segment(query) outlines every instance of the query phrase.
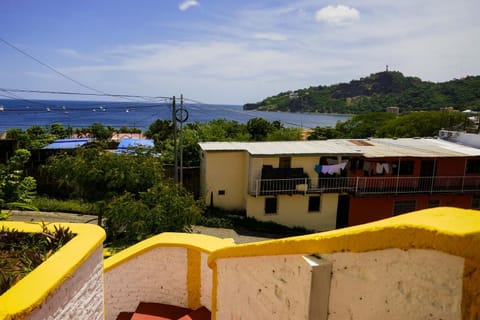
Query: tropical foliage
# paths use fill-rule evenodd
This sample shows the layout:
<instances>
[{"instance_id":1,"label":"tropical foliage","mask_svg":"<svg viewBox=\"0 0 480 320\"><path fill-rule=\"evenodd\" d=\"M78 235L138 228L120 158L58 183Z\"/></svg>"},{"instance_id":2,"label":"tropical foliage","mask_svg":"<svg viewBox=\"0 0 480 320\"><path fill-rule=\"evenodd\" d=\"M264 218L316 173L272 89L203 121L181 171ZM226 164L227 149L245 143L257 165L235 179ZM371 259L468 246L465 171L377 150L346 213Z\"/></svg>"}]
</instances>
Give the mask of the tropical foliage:
<instances>
[{"instance_id":1,"label":"tropical foliage","mask_svg":"<svg viewBox=\"0 0 480 320\"><path fill-rule=\"evenodd\" d=\"M0 208L4 207L26 209L34 209L32 202L35 196L36 184L36 180L32 177L25 174L25 165L28 161L30 157L30 151L23 149L18 149L5 165L0 164Z\"/></svg>"},{"instance_id":2,"label":"tropical foliage","mask_svg":"<svg viewBox=\"0 0 480 320\"><path fill-rule=\"evenodd\" d=\"M0 230L0 295L6 291L59 249L75 236L68 228L54 226L54 230L48 229L46 225L42 224L42 233L24 233L14 229L10 229L3 227Z\"/></svg>"},{"instance_id":3,"label":"tropical foliage","mask_svg":"<svg viewBox=\"0 0 480 320\"><path fill-rule=\"evenodd\" d=\"M466 114L459 112L433 111L428 111L424 112L414 112L398 116L384 112L362 114L354 116L350 119L344 122L338 122L335 127L316 127L307 139L312 140L317 140L337 138L365 138L372 137L389 138L428 137L433 137L438 135L439 130L443 129L450 130L465 130L473 125Z\"/></svg>"}]
</instances>

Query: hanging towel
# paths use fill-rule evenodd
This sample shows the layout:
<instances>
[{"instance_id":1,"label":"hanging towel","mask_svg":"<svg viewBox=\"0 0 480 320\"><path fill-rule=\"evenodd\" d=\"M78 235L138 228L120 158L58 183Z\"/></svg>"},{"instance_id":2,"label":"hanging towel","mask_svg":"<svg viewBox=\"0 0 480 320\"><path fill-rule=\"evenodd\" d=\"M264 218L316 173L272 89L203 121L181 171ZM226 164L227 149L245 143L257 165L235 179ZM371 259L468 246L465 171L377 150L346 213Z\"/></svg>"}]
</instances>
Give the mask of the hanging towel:
<instances>
[{"instance_id":1,"label":"hanging towel","mask_svg":"<svg viewBox=\"0 0 480 320\"><path fill-rule=\"evenodd\" d=\"M377 163L376 166L376 174L383 174L383 164L381 163Z\"/></svg>"},{"instance_id":2,"label":"hanging towel","mask_svg":"<svg viewBox=\"0 0 480 320\"><path fill-rule=\"evenodd\" d=\"M322 165L315 165L315 169L314 169L316 173L320 174L321 172L322 174Z\"/></svg>"},{"instance_id":3,"label":"hanging towel","mask_svg":"<svg viewBox=\"0 0 480 320\"><path fill-rule=\"evenodd\" d=\"M390 167L389 163L383 163L383 168L385 172L385 173L389 174L390 172Z\"/></svg>"}]
</instances>

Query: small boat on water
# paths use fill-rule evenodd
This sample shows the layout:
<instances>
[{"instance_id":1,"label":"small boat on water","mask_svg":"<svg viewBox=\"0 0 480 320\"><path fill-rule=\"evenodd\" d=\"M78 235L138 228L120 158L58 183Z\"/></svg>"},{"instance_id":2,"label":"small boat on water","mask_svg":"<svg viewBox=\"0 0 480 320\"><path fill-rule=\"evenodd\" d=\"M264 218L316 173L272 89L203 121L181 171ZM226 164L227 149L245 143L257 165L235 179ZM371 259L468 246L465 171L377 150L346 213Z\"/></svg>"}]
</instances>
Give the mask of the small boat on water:
<instances>
[{"instance_id":1,"label":"small boat on water","mask_svg":"<svg viewBox=\"0 0 480 320\"><path fill-rule=\"evenodd\" d=\"M3 105L0 105L0 112L3 112L5 110Z\"/></svg>"},{"instance_id":2,"label":"small boat on water","mask_svg":"<svg viewBox=\"0 0 480 320\"><path fill-rule=\"evenodd\" d=\"M51 110L51 108L47 107L46 110L48 112L52 111Z\"/></svg>"}]
</instances>

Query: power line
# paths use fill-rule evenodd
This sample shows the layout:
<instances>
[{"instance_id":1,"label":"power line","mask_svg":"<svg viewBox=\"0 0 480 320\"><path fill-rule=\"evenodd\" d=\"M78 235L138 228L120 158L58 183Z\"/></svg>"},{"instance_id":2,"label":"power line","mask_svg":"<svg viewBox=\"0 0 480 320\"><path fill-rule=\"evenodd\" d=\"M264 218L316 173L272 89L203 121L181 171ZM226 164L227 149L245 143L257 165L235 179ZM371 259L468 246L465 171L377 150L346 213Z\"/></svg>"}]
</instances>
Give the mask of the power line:
<instances>
[{"instance_id":1,"label":"power line","mask_svg":"<svg viewBox=\"0 0 480 320\"><path fill-rule=\"evenodd\" d=\"M89 96L101 96L105 97L126 98L140 98L146 100L155 100L160 99L167 100L171 100L171 97L157 96L154 97L150 96L133 95L125 94L119 94L97 93L86 93L82 92L64 91L56 91L42 90L20 89L4 88L0 88L0 91L8 92L29 93L49 94L66 95Z\"/></svg>"},{"instance_id":2,"label":"power line","mask_svg":"<svg viewBox=\"0 0 480 320\"><path fill-rule=\"evenodd\" d=\"M65 74L59 71L53 67L41 61L35 57L21 49L4 39L0 37L0 41L25 56L33 60L43 66L54 72L64 78L82 87L101 94L105 94L105 92L96 89L81 82L76 80Z\"/></svg>"}]
</instances>

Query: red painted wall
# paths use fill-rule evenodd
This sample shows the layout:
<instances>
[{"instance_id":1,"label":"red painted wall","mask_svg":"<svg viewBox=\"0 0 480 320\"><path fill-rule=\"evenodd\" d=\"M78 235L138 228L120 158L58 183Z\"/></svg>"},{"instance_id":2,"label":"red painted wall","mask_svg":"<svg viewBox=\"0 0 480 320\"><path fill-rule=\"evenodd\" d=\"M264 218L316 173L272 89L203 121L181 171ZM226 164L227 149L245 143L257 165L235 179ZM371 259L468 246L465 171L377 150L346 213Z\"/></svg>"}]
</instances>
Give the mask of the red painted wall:
<instances>
[{"instance_id":1,"label":"red painted wall","mask_svg":"<svg viewBox=\"0 0 480 320\"><path fill-rule=\"evenodd\" d=\"M443 158L441 159L437 159L436 177L437 176L462 176L464 175L465 165L465 159L463 158Z\"/></svg>"},{"instance_id":2,"label":"red painted wall","mask_svg":"<svg viewBox=\"0 0 480 320\"><path fill-rule=\"evenodd\" d=\"M440 200L440 206L448 206L468 209L471 208L472 202L472 194L453 194L451 195L412 195L392 196L386 195L375 197L360 197L350 196L349 221L349 226L352 226L391 217L393 216L393 212L394 202L397 200L415 200L417 201L415 210L420 210L428 208L428 200Z\"/></svg>"}]
</instances>

